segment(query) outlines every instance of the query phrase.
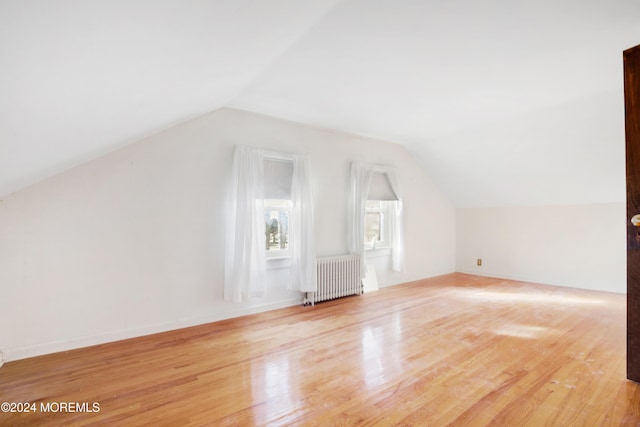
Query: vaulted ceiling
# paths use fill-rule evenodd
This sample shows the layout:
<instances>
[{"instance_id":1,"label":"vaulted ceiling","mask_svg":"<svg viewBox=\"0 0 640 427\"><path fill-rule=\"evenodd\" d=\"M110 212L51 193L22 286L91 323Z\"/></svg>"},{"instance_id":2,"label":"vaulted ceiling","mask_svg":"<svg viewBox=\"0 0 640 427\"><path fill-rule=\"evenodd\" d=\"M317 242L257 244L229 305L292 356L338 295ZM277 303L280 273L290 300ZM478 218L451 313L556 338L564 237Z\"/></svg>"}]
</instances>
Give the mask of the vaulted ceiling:
<instances>
[{"instance_id":1,"label":"vaulted ceiling","mask_svg":"<svg viewBox=\"0 0 640 427\"><path fill-rule=\"evenodd\" d=\"M188 119L222 107L232 107L317 126L384 139L405 145L452 201L460 207L615 202L624 201L624 122L622 51L640 43L640 3L636 0L541 0L526 2L497 0L0 0L0 197L49 176Z\"/></svg>"}]
</instances>

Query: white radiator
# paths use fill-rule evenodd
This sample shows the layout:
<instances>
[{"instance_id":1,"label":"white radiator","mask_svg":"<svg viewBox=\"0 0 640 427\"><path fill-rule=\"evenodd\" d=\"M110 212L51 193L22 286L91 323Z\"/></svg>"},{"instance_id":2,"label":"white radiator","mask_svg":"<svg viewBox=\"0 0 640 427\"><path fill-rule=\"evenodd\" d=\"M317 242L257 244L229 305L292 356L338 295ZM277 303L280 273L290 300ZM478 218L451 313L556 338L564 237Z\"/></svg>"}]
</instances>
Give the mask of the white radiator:
<instances>
[{"instance_id":1,"label":"white radiator","mask_svg":"<svg viewBox=\"0 0 640 427\"><path fill-rule=\"evenodd\" d=\"M317 292L307 292L304 303L313 305L316 302L334 299L351 295L358 295L362 294L363 290L361 282L361 271L360 256L356 255L344 255L340 256L323 257L317 259Z\"/></svg>"}]
</instances>

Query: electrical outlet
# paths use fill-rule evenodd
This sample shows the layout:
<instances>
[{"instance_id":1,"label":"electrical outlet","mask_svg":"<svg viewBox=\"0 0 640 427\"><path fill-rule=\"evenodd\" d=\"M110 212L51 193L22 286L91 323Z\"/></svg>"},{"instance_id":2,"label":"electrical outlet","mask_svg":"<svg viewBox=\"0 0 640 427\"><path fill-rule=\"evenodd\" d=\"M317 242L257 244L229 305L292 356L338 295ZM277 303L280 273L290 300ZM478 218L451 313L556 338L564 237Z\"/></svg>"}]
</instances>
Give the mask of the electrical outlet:
<instances>
[{"instance_id":1,"label":"electrical outlet","mask_svg":"<svg viewBox=\"0 0 640 427\"><path fill-rule=\"evenodd\" d=\"M483 259L479 258L477 260L477 266L482 266L482 260Z\"/></svg>"}]
</instances>

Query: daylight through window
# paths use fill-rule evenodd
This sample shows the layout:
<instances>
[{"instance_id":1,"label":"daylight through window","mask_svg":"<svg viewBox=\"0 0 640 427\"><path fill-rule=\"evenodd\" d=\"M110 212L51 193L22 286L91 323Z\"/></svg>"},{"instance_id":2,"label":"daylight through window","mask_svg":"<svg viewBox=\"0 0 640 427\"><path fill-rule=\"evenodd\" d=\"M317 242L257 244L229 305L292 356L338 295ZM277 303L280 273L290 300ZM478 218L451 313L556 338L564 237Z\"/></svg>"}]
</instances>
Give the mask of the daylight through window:
<instances>
[{"instance_id":1,"label":"daylight through window","mask_svg":"<svg viewBox=\"0 0 640 427\"><path fill-rule=\"evenodd\" d=\"M264 220L265 218L265 247L268 255L287 254L289 247L289 220L291 209L291 200L265 199Z\"/></svg>"},{"instance_id":2,"label":"daylight through window","mask_svg":"<svg viewBox=\"0 0 640 427\"><path fill-rule=\"evenodd\" d=\"M366 202L364 240L365 248L372 249L388 246L388 234L389 226L387 223L390 217L387 212L389 204L388 202L381 200L369 200Z\"/></svg>"}]
</instances>

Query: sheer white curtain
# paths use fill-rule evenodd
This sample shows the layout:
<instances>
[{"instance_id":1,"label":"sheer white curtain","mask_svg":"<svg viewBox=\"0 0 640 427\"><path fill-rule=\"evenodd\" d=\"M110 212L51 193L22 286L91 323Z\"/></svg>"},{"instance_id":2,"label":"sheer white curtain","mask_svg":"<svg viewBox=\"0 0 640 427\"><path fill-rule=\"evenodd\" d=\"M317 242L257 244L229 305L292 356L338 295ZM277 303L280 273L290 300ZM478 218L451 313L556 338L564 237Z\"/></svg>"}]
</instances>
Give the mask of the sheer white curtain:
<instances>
[{"instance_id":1,"label":"sheer white curtain","mask_svg":"<svg viewBox=\"0 0 640 427\"><path fill-rule=\"evenodd\" d=\"M348 237L348 245L350 253L360 255L362 276L366 272L364 255L365 251L364 234L366 203L374 170L374 166L353 162L351 166L351 189L348 216L349 214L350 225Z\"/></svg>"},{"instance_id":2,"label":"sheer white curtain","mask_svg":"<svg viewBox=\"0 0 640 427\"><path fill-rule=\"evenodd\" d=\"M404 245L402 220L403 216L403 204L399 185L393 168L384 166L353 162L351 166L351 188L349 208L350 229L348 242L350 253L361 255L361 270L363 275L366 270L365 260L364 226L366 207L369 191L373 176L377 173L385 174L397 200L390 201L392 216L391 220L392 236L392 268L396 271L404 271Z\"/></svg>"},{"instance_id":3,"label":"sheer white curtain","mask_svg":"<svg viewBox=\"0 0 640 427\"><path fill-rule=\"evenodd\" d=\"M388 203L391 203L392 215L391 221L392 247L392 267L394 271L402 272L405 268L404 244L403 209L403 203L399 184L395 172L392 168L384 168L391 187L397 198L397 200Z\"/></svg>"},{"instance_id":4,"label":"sheer white curtain","mask_svg":"<svg viewBox=\"0 0 640 427\"><path fill-rule=\"evenodd\" d=\"M235 149L230 187L227 215L225 266L225 281L224 296L227 301L239 302L252 298L264 297L266 292L266 269L264 203L264 186L263 182L264 168L264 157L263 152L249 147L237 145Z\"/></svg>"},{"instance_id":5,"label":"sheer white curtain","mask_svg":"<svg viewBox=\"0 0 640 427\"><path fill-rule=\"evenodd\" d=\"M238 145L235 150L232 171L227 216L224 299L238 303L253 298L260 298L266 296L267 284L267 268L265 240L264 200L265 184L265 158L290 159L293 163L293 173L291 185L291 195L292 209L289 221L289 244L292 255L290 289L305 291L316 291L315 243L313 225L313 212L309 166L308 159L304 156L270 152L245 146Z\"/></svg>"},{"instance_id":6,"label":"sheer white curtain","mask_svg":"<svg viewBox=\"0 0 640 427\"><path fill-rule=\"evenodd\" d=\"M291 190L292 210L289 225L289 243L292 253L292 257L290 289L305 292L317 291L316 261L314 227L311 185L308 160L306 156L293 155L293 176Z\"/></svg>"}]
</instances>

